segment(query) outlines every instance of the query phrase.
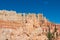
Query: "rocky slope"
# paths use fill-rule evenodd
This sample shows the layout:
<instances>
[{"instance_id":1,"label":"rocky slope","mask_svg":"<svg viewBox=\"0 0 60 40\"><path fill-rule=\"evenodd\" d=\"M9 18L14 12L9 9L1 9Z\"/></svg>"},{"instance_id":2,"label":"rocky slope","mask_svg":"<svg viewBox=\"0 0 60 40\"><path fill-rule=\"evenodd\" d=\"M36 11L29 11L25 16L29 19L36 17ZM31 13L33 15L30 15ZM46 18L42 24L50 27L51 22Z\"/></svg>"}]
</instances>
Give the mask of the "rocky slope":
<instances>
[{"instance_id":1,"label":"rocky slope","mask_svg":"<svg viewBox=\"0 0 60 40\"><path fill-rule=\"evenodd\" d=\"M16 13L15 11L12 11L0 10L0 40L48 40L47 33L49 32L49 28L50 28L50 32L53 33L56 26L58 34L60 35L60 25L59 24L55 24L50 22L45 18L47 17L45 17L41 14L34 14L36 13L29 14L31 13L27 14L23 13L24 14L20 13ZM60 36L57 37L60 38Z\"/></svg>"}]
</instances>

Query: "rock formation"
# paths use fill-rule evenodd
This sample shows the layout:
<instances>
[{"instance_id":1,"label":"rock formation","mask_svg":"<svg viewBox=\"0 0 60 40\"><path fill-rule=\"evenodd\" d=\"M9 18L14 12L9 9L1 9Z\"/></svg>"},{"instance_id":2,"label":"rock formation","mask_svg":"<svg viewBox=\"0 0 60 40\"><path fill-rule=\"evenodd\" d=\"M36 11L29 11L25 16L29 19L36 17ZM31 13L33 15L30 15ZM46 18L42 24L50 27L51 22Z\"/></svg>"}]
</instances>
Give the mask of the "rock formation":
<instances>
[{"instance_id":1,"label":"rock formation","mask_svg":"<svg viewBox=\"0 0 60 40\"><path fill-rule=\"evenodd\" d=\"M33 14L28 13L30 14L27 14L23 13L25 14L19 13L14 12L16 11L12 11L0 10L0 40L48 40L47 33L49 32L49 28L50 28L50 32L53 33L54 31L55 26L57 29L58 34L60 35L60 25L49 22L46 18L46 16L45 18L42 14L38 14L32 13ZM60 36L57 37L60 38Z\"/></svg>"}]
</instances>

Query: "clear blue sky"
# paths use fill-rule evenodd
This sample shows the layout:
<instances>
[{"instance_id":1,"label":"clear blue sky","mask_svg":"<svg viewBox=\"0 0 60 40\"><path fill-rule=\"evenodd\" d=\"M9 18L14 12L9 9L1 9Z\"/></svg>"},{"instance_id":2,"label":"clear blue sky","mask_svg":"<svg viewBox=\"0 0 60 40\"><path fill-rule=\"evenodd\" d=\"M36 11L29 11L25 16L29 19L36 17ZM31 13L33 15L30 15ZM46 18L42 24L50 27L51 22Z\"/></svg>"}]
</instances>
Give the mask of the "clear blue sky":
<instances>
[{"instance_id":1,"label":"clear blue sky","mask_svg":"<svg viewBox=\"0 0 60 40\"><path fill-rule=\"evenodd\" d=\"M49 19L51 22L60 23L60 0L0 0L0 10L4 10L2 9L9 10L15 10L17 12L26 12L26 13L30 12L39 13L43 13L45 17L46 15L47 19Z\"/></svg>"}]
</instances>

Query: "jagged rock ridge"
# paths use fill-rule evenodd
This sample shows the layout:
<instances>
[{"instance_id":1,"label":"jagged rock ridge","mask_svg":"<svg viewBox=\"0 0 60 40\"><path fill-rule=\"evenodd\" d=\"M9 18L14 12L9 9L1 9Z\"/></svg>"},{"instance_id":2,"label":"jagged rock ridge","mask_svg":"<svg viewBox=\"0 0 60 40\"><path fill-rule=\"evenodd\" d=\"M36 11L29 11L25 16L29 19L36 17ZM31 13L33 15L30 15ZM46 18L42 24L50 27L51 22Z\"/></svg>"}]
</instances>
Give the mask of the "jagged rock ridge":
<instances>
[{"instance_id":1,"label":"jagged rock ridge","mask_svg":"<svg viewBox=\"0 0 60 40\"><path fill-rule=\"evenodd\" d=\"M12 11L0 10L0 37L1 35L0 40L48 40L47 34L49 31L48 27L49 29L50 27L50 32L53 33L54 31L55 26L58 30L57 29L58 34L60 34L60 25L57 25L50 22L46 19L47 18L42 15L44 14L38 14L36 15L35 13L29 14L31 13L27 14L23 13L24 14L20 13L16 13L15 11ZM59 35L58 38L59 37L60 37ZM3 37L3 35L4 35L4 36Z\"/></svg>"}]
</instances>

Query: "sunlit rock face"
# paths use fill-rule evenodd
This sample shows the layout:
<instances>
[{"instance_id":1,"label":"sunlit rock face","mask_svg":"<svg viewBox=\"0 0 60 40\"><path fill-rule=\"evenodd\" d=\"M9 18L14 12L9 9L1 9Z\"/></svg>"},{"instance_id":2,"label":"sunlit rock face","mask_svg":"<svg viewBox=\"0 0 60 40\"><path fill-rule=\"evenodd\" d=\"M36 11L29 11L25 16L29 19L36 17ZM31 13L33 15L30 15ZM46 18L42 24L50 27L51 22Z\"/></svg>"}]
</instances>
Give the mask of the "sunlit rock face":
<instances>
[{"instance_id":1,"label":"sunlit rock face","mask_svg":"<svg viewBox=\"0 0 60 40\"><path fill-rule=\"evenodd\" d=\"M33 14L29 13L28 14L24 13L17 13L14 11L0 10L0 40L48 40L47 33L49 32L49 28L50 28L50 32L53 33L54 31L55 25L57 27L57 31L60 36L60 28L59 30L60 26L60 25L57 25L50 22L46 19L47 18L42 15L44 14L39 14L31 13ZM59 35L58 38L60 37Z\"/></svg>"}]
</instances>

